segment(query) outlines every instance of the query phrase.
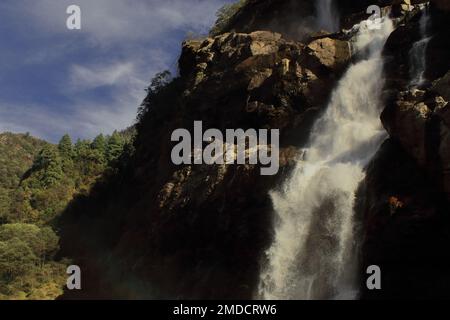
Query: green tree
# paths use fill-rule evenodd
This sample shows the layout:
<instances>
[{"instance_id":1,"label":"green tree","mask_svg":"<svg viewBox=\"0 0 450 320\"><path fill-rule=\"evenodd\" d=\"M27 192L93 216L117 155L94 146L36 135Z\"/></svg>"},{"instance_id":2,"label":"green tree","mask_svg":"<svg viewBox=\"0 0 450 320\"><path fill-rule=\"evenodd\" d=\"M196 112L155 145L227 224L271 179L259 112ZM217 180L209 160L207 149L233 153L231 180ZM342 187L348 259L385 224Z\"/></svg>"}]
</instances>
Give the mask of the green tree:
<instances>
[{"instance_id":1,"label":"green tree","mask_svg":"<svg viewBox=\"0 0 450 320\"><path fill-rule=\"evenodd\" d=\"M151 83L149 87L148 87L146 91L148 92L157 93L169 83L172 77L171 72L167 70L166 70L156 74L151 81Z\"/></svg>"},{"instance_id":2,"label":"green tree","mask_svg":"<svg viewBox=\"0 0 450 320\"><path fill-rule=\"evenodd\" d=\"M104 154L106 153L106 140L103 134L100 134L93 140L92 145L91 145L94 150L97 150Z\"/></svg>"},{"instance_id":3,"label":"green tree","mask_svg":"<svg viewBox=\"0 0 450 320\"><path fill-rule=\"evenodd\" d=\"M91 143L89 140L82 140L78 139L74 146L75 156L78 158L83 157L88 151L90 149Z\"/></svg>"},{"instance_id":4,"label":"green tree","mask_svg":"<svg viewBox=\"0 0 450 320\"><path fill-rule=\"evenodd\" d=\"M173 81L170 71L166 70L158 73L153 77L150 84L146 89L147 95L138 109L138 113L137 117L138 123L142 122L145 115L153 104L153 100L157 98L160 94L165 91Z\"/></svg>"},{"instance_id":5,"label":"green tree","mask_svg":"<svg viewBox=\"0 0 450 320\"><path fill-rule=\"evenodd\" d=\"M7 220L11 210L11 206L12 198L11 191L5 188L0 187L0 224L5 222Z\"/></svg>"},{"instance_id":6,"label":"green tree","mask_svg":"<svg viewBox=\"0 0 450 320\"><path fill-rule=\"evenodd\" d=\"M39 211L32 207L30 201L33 195L33 189L26 185L22 185L16 190L12 198L10 209L6 222L11 222L9 223L18 222L34 222L38 220L40 215ZM28 180L23 184L31 184Z\"/></svg>"},{"instance_id":7,"label":"green tree","mask_svg":"<svg viewBox=\"0 0 450 320\"><path fill-rule=\"evenodd\" d=\"M74 154L73 153L73 148L72 141L69 135L67 134L65 134L61 139L59 142L58 146L58 150L59 150L61 156L65 158L72 158Z\"/></svg>"},{"instance_id":8,"label":"green tree","mask_svg":"<svg viewBox=\"0 0 450 320\"><path fill-rule=\"evenodd\" d=\"M211 35L214 36L218 35L224 32L228 26L230 22L231 18L233 18L240 9L246 4L248 0L238 0L236 3L226 4L217 11L216 15L217 19L215 23L210 32Z\"/></svg>"},{"instance_id":9,"label":"green tree","mask_svg":"<svg viewBox=\"0 0 450 320\"><path fill-rule=\"evenodd\" d=\"M53 258L59 248L59 238L56 234L51 228L47 226L48 227L41 227L37 235L38 241L35 247L36 251L35 252L40 258L42 263L44 263L48 260Z\"/></svg>"},{"instance_id":10,"label":"green tree","mask_svg":"<svg viewBox=\"0 0 450 320\"><path fill-rule=\"evenodd\" d=\"M59 241L58 237L50 227L43 227L41 228L33 224L15 223L13 224L7 224L0 226L0 241L4 242L19 239L27 244L32 251L34 255L40 259L41 263L44 263L48 258L52 258L59 247Z\"/></svg>"},{"instance_id":11,"label":"green tree","mask_svg":"<svg viewBox=\"0 0 450 320\"><path fill-rule=\"evenodd\" d=\"M122 153L125 142L122 136L116 131L114 131L114 132L108 140L106 153L108 162L112 162L118 159L121 154Z\"/></svg>"},{"instance_id":12,"label":"green tree","mask_svg":"<svg viewBox=\"0 0 450 320\"><path fill-rule=\"evenodd\" d=\"M4 241L0 241L0 276L2 280L11 281L16 277L22 275L28 271L34 268L38 260L38 259L26 242L18 238L15 238L10 240Z\"/></svg>"},{"instance_id":13,"label":"green tree","mask_svg":"<svg viewBox=\"0 0 450 320\"><path fill-rule=\"evenodd\" d=\"M57 149L52 145L46 145L42 150L36 158L34 162L32 170L37 173L36 178L39 183L42 187L49 187L55 184L62 179L63 175L62 164L62 160Z\"/></svg>"},{"instance_id":14,"label":"green tree","mask_svg":"<svg viewBox=\"0 0 450 320\"><path fill-rule=\"evenodd\" d=\"M99 134L93 141L91 145L93 151L91 157L96 163L101 164L105 164L107 155L106 153L107 147L107 142L103 134Z\"/></svg>"},{"instance_id":15,"label":"green tree","mask_svg":"<svg viewBox=\"0 0 450 320\"><path fill-rule=\"evenodd\" d=\"M31 224L16 223L12 224L5 224L0 227L0 241L5 241L10 240L16 238L20 239L24 241L31 246L36 242L38 233L40 232L40 228L38 226Z\"/></svg>"}]
</instances>

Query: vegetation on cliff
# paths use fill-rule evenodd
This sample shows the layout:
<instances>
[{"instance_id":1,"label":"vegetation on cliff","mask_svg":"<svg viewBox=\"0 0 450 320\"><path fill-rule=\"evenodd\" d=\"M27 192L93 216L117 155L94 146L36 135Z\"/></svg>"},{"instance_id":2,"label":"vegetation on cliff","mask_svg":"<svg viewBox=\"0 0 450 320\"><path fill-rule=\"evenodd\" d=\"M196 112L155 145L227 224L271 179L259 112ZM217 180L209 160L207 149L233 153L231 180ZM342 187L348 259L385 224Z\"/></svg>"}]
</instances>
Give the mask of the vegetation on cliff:
<instances>
[{"instance_id":1,"label":"vegetation on cliff","mask_svg":"<svg viewBox=\"0 0 450 320\"><path fill-rule=\"evenodd\" d=\"M236 3L226 4L217 11L216 15L217 19L214 25L211 29L210 34L214 36L218 35L224 32L229 25L231 20L248 1L249 0L238 0Z\"/></svg>"}]
</instances>

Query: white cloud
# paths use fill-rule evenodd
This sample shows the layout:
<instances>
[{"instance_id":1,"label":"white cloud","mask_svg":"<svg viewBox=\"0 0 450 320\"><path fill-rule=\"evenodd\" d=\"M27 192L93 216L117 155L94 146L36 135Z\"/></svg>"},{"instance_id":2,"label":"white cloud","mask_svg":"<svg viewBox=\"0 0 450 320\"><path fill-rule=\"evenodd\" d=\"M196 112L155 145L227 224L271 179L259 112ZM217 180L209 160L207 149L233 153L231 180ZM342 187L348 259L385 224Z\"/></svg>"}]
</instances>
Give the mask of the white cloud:
<instances>
[{"instance_id":1,"label":"white cloud","mask_svg":"<svg viewBox=\"0 0 450 320\"><path fill-rule=\"evenodd\" d=\"M219 7L230 0L51 0L0 3L0 11L12 16L24 17L33 30L48 39L49 43L29 52L29 56L22 58L20 63L52 66L52 60L65 61L62 65L54 66L67 71L65 79L60 79L57 87L66 100L63 110L55 110L50 106L33 104L23 105L13 101L0 101L0 131L30 132L41 137L54 140L66 132L75 137L91 138L101 132L110 133L115 129L122 129L132 124L136 116L136 111L145 95L144 89L154 74L162 70L175 68L177 58L173 48L179 47L179 37L188 32L205 33L215 20L214 14ZM82 31L71 31L66 28L66 7L72 4L80 5L82 13ZM83 50L83 62L67 61L64 57L77 47L91 50L86 58ZM92 90L103 87L109 90L110 94L106 99L92 99ZM21 31L29 32L29 26ZM41 94L52 94L50 90Z\"/></svg>"},{"instance_id":2,"label":"white cloud","mask_svg":"<svg viewBox=\"0 0 450 320\"><path fill-rule=\"evenodd\" d=\"M72 112L67 112L61 113L45 105L33 104L14 104L0 101L0 132L8 131L20 133L29 132L33 135L55 142L65 133L69 133L72 137L79 138L92 138L100 133L110 134L117 129L123 129L131 125L136 116L137 107L141 101L141 97L136 90L128 92L125 90L115 95L112 102L107 104L97 103L84 99L80 99L72 102L71 106Z\"/></svg>"},{"instance_id":3,"label":"white cloud","mask_svg":"<svg viewBox=\"0 0 450 320\"><path fill-rule=\"evenodd\" d=\"M97 44L108 45L120 41L130 41L159 39L162 34L181 28L199 32L206 32L215 20L215 13L219 7L231 0L117 0L58 0L42 0L24 5L23 10L27 11L30 18L41 28L47 28L46 32L70 34L77 31L67 31L65 22L67 15L65 11L68 6L75 3L80 6L82 14L82 33L91 37Z\"/></svg>"},{"instance_id":4,"label":"white cloud","mask_svg":"<svg viewBox=\"0 0 450 320\"><path fill-rule=\"evenodd\" d=\"M139 85L144 86L145 82L135 77L136 71L133 62L119 62L108 65L96 65L89 67L77 65L73 65L71 68L70 77L70 83L73 89L77 91L93 89L104 86L112 86L126 83L134 85Z\"/></svg>"}]
</instances>

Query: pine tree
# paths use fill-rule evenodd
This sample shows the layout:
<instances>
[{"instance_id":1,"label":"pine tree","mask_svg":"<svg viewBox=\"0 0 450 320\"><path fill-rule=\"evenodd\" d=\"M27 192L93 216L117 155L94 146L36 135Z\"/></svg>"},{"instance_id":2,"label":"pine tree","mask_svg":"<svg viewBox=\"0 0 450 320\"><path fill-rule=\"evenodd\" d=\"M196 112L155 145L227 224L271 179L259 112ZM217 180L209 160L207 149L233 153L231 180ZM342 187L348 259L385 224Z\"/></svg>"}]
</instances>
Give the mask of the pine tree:
<instances>
[{"instance_id":1,"label":"pine tree","mask_svg":"<svg viewBox=\"0 0 450 320\"><path fill-rule=\"evenodd\" d=\"M61 139L59 142L58 147L59 152L62 157L67 159L72 158L74 154L73 149L72 141L69 135L67 134L65 134Z\"/></svg>"},{"instance_id":2,"label":"pine tree","mask_svg":"<svg viewBox=\"0 0 450 320\"><path fill-rule=\"evenodd\" d=\"M102 164L106 164L106 160L107 154L106 149L107 151L107 142L103 134L99 134L93 141L91 145L92 150L92 154L93 160L97 163Z\"/></svg>"},{"instance_id":3,"label":"pine tree","mask_svg":"<svg viewBox=\"0 0 450 320\"><path fill-rule=\"evenodd\" d=\"M116 131L114 131L114 132L108 140L106 153L107 155L107 160L110 162L117 160L121 154L123 150L124 144L125 142L122 136Z\"/></svg>"},{"instance_id":4,"label":"pine tree","mask_svg":"<svg viewBox=\"0 0 450 320\"><path fill-rule=\"evenodd\" d=\"M44 147L36 158L33 165L33 171L39 172L38 176L39 182L43 187L48 187L54 184L60 180L63 176L62 164L62 160L57 149L52 145L48 145Z\"/></svg>"},{"instance_id":5,"label":"pine tree","mask_svg":"<svg viewBox=\"0 0 450 320\"><path fill-rule=\"evenodd\" d=\"M226 4L217 11L216 15L217 19L215 23L210 32L210 34L214 36L224 32L233 17L241 8L247 4L248 0L239 0L233 3Z\"/></svg>"},{"instance_id":6,"label":"pine tree","mask_svg":"<svg viewBox=\"0 0 450 320\"><path fill-rule=\"evenodd\" d=\"M90 148L91 143L87 140L81 140L79 138L75 144L74 149L75 157L79 159L84 157L88 152Z\"/></svg>"},{"instance_id":7,"label":"pine tree","mask_svg":"<svg viewBox=\"0 0 450 320\"><path fill-rule=\"evenodd\" d=\"M103 134L101 134L96 137L95 138L92 143L92 148L99 151L104 154L106 153L106 140Z\"/></svg>"}]
</instances>

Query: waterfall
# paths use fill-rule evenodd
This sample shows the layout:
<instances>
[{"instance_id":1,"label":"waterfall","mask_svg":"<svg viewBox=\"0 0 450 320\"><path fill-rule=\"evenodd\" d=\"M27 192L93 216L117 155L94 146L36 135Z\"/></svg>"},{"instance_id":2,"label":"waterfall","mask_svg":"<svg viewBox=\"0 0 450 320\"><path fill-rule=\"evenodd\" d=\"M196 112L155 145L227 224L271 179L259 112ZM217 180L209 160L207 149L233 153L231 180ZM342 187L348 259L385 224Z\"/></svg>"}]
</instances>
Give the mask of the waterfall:
<instances>
[{"instance_id":1,"label":"waterfall","mask_svg":"<svg viewBox=\"0 0 450 320\"><path fill-rule=\"evenodd\" d=\"M358 296L357 262L357 239L355 234L354 207L356 189L365 176L364 167L373 156L386 136L379 119L382 106L380 98L383 81L383 63L381 52L387 38L394 28L391 20L383 19L380 30L368 30L366 20L360 24L353 49L363 55L362 60L350 66L333 93L327 109L314 126L308 145L289 179L280 190L271 192L276 219L274 241L266 253L267 263L261 272L258 296L263 299L354 299Z\"/></svg>"},{"instance_id":2,"label":"waterfall","mask_svg":"<svg viewBox=\"0 0 450 320\"><path fill-rule=\"evenodd\" d=\"M423 84L425 80L424 75L426 68L426 51L428 47L429 42L432 38L427 36L427 30L430 19L428 11L428 7L427 6L422 10L422 14L420 20L420 27L421 39L413 44L409 54L410 60L410 71L411 87L417 87Z\"/></svg>"},{"instance_id":3,"label":"waterfall","mask_svg":"<svg viewBox=\"0 0 450 320\"><path fill-rule=\"evenodd\" d=\"M317 0L316 5L317 17L316 21L318 29L323 29L327 31L332 32L338 31L339 27L339 19L334 7L333 0Z\"/></svg>"}]
</instances>

